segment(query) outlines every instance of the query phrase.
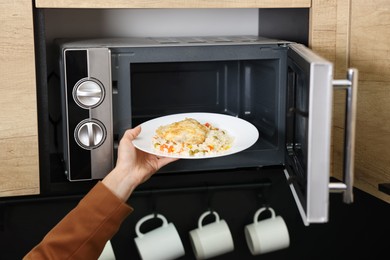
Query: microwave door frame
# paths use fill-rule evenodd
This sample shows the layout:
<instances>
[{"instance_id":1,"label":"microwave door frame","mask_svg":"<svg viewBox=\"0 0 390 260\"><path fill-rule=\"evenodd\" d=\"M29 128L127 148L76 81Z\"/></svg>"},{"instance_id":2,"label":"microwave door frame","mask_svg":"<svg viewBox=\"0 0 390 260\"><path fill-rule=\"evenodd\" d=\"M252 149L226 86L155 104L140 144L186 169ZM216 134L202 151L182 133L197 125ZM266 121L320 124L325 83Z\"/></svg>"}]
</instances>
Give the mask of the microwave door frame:
<instances>
[{"instance_id":1,"label":"microwave door frame","mask_svg":"<svg viewBox=\"0 0 390 260\"><path fill-rule=\"evenodd\" d=\"M333 92L332 82L333 78L333 64L317 55L313 51L301 44L291 43L288 49L288 60L287 64L289 73L288 78L288 96L286 116L286 125L287 129L286 140L286 167L284 171L304 224L307 226L312 223L323 223L328 222L330 165L331 155L331 131Z\"/></svg>"}]
</instances>

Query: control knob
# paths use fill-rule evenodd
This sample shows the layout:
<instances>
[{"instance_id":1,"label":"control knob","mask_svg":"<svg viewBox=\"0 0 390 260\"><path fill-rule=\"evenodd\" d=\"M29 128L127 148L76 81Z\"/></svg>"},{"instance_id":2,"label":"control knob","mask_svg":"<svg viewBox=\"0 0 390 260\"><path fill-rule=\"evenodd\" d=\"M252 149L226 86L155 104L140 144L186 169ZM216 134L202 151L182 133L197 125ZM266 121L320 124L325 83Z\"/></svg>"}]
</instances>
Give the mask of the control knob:
<instances>
[{"instance_id":1,"label":"control knob","mask_svg":"<svg viewBox=\"0 0 390 260\"><path fill-rule=\"evenodd\" d=\"M75 138L77 143L83 148L89 150L93 149L99 146L104 142L105 136L106 135L104 126L99 122L94 120L93 121L87 120L80 122L80 124L76 127L75 134Z\"/></svg>"},{"instance_id":2,"label":"control knob","mask_svg":"<svg viewBox=\"0 0 390 260\"><path fill-rule=\"evenodd\" d=\"M89 108L94 107L98 105L102 102L104 95L104 89L101 84L101 83L94 79L83 79L76 83L76 84L73 90L73 97L77 104L81 107L85 108Z\"/></svg>"}]
</instances>

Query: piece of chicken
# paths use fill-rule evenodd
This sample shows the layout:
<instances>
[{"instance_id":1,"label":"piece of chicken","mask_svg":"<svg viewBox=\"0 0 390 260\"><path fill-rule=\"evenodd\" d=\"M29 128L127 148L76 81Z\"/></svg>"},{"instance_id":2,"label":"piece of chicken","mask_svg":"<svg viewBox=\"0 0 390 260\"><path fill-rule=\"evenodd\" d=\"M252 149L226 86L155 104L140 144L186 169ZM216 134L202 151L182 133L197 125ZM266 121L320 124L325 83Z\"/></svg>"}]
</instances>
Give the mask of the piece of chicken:
<instances>
[{"instance_id":1,"label":"piece of chicken","mask_svg":"<svg viewBox=\"0 0 390 260\"><path fill-rule=\"evenodd\" d=\"M196 144L200 144L204 142L209 129L205 126L200 123L196 120L192 118L187 118L181 121L169 124L170 125L161 126L156 130L156 134L163 139L177 143Z\"/></svg>"}]
</instances>

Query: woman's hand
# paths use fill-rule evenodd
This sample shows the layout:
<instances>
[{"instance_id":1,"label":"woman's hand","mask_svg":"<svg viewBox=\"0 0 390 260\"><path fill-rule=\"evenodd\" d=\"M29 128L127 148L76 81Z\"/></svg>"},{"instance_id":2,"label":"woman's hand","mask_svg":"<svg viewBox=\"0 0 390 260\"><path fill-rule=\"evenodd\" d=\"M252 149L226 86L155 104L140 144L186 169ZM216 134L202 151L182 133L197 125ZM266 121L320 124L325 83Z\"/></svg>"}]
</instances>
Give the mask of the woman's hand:
<instances>
[{"instance_id":1,"label":"woman's hand","mask_svg":"<svg viewBox=\"0 0 390 260\"><path fill-rule=\"evenodd\" d=\"M178 159L163 157L158 157L152 154L147 153L135 148L132 142L139 134L141 131L141 127L139 126L132 129L127 130L119 143L117 163L115 167L102 181L111 191L124 201L128 199L133 190L139 185L147 180L158 170L169 163L177 160Z\"/></svg>"}]
</instances>

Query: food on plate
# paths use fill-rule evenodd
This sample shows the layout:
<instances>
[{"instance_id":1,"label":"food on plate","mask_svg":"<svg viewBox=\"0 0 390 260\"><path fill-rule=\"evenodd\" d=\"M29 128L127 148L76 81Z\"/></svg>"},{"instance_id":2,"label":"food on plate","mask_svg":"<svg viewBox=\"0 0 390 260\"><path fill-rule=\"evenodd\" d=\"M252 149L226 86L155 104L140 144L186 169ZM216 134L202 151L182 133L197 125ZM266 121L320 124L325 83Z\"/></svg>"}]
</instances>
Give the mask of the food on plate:
<instances>
[{"instance_id":1,"label":"food on plate","mask_svg":"<svg viewBox=\"0 0 390 260\"><path fill-rule=\"evenodd\" d=\"M231 148L234 139L224 130L215 127L209 123L202 124L193 118L185 118L184 120L161 126L156 130L156 134L153 138L152 141L154 149L162 153L167 153L171 155L194 156L202 156L222 153Z\"/></svg>"},{"instance_id":2,"label":"food on plate","mask_svg":"<svg viewBox=\"0 0 390 260\"><path fill-rule=\"evenodd\" d=\"M207 131L208 133L208 128L200 123L196 120L191 118L187 118L181 121L170 124L169 125L161 126L156 130L157 135L165 140L177 143L198 144L205 142Z\"/></svg>"}]
</instances>

